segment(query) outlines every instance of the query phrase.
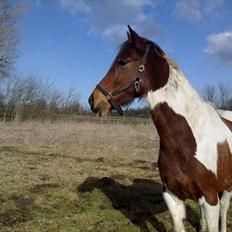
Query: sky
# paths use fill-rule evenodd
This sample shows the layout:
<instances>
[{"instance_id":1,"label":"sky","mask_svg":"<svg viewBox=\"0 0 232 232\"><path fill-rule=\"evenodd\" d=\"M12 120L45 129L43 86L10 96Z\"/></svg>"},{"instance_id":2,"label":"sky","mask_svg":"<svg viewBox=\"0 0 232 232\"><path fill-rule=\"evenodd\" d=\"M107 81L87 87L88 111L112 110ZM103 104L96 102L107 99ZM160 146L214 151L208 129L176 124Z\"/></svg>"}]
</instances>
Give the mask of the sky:
<instances>
[{"instance_id":1,"label":"sky","mask_svg":"<svg viewBox=\"0 0 232 232\"><path fill-rule=\"evenodd\" d=\"M158 43L168 55L175 60L189 81L195 89L200 90L207 85L222 83L228 84L232 83L232 0L226 0L23 0L26 6L19 23L19 28L21 35L21 40L19 48L19 56L16 69L22 74L33 73L56 84L58 89L65 90L73 87L79 93L82 105L87 105L87 100L94 87L105 75L118 51L120 44L127 39L126 34L128 24L142 36Z\"/></svg>"}]
</instances>

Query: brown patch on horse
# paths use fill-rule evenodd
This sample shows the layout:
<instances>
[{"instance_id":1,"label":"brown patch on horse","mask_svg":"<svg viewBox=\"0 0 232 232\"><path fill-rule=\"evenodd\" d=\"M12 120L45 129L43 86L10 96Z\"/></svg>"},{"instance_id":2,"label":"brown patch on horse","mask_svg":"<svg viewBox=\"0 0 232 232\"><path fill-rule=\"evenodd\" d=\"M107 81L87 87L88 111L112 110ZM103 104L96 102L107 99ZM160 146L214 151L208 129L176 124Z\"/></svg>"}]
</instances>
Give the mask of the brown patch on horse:
<instances>
[{"instance_id":1,"label":"brown patch on horse","mask_svg":"<svg viewBox=\"0 0 232 232\"><path fill-rule=\"evenodd\" d=\"M188 123L184 117L176 113L169 107L167 103L162 103L155 107L155 108L151 113L158 132L160 136L160 152L158 164L162 181L167 188L174 194L183 200L190 198L197 202L203 195L207 202L212 205L216 205L218 200L218 192L225 189L229 189L232 185L232 171L228 168L232 166L232 159L228 144L218 144L218 151L219 156L218 167L218 173L217 178L214 173L206 168L200 161L195 158L197 144L192 131Z\"/></svg>"},{"instance_id":2,"label":"brown patch on horse","mask_svg":"<svg viewBox=\"0 0 232 232\"><path fill-rule=\"evenodd\" d=\"M218 179L219 179L223 180L224 188L225 189L228 191L232 191L232 155L227 141L223 142L225 143L219 144L218 145L218 157L219 155L218 162ZM231 131L232 133L232 121L229 120L222 117L221 117L224 122L226 125Z\"/></svg>"},{"instance_id":3,"label":"brown patch on horse","mask_svg":"<svg viewBox=\"0 0 232 232\"><path fill-rule=\"evenodd\" d=\"M227 126L231 131L232 133L232 121L229 120L225 118L221 117L221 118Z\"/></svg>"},{"instance_id":4,"label":"brown patch on horse","mask_svg":"<svg viewBox=\"0 0 232 232\"><path fill-rule=\"evenodd\" d=\"M232 191L232 155L230 150L229 145L227 141L226 141L223 143L218 144L218 171L217 169L218 175L218 179L220 187L224 189L222 190Z\"/></svg>"},{"instance_id":5,"label":"brown patch on horse","mask_svg":"<svg viewBox=\"0 0 232 232\"><path fill-rule=\"evenodd\" d=\"M150 91L154 91L163 87L167 84L169 77L169 62L171 62L172 61L168 59L165 54L159 46L155 44L153 44L151 51L148 57L148 62L149 62L146 66L142 81L142 94L145 94Z\"/></svg>"}]
</instances>

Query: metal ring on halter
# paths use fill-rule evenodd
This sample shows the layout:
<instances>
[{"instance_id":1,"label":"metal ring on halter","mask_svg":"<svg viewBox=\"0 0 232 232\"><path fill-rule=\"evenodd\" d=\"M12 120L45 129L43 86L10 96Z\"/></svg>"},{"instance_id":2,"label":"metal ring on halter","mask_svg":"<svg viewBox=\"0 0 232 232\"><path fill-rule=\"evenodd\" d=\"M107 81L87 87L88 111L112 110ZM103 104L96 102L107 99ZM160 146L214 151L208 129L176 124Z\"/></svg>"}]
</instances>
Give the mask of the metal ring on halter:
<instances>
[{"instance_id":1,"label":"metal ring on halter","mask_svg":"<svg viewBox=\"0 0 232 232\"><path fill-rule=\"evenodd\" d=\"M113 97L113 96L112 92L109 92L107 96L107 99L112 99Z\"/></svg>"},{"instance_id":2,"label":"metal ring on halter","mask_svg":"<svg viewBox=\"0 0 232 232\"><path fill-rule=\"evenodd\" d=\"M145 70L145 66L143 65L139 65L138 70L139 72L143 72Z\"/></svg>"}]
</instances>

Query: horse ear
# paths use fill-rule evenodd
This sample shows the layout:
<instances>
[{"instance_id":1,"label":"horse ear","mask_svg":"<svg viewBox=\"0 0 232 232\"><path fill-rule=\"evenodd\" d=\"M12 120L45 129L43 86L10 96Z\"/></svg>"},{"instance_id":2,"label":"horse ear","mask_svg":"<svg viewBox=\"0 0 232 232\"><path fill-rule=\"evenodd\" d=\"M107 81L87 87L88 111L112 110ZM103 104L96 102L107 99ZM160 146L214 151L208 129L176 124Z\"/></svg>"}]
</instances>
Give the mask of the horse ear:
<instances>
[{"instance_id":1,"label":"horse ear","mask_svg":"<svg viewBox=\"0 0 232 232\"><path fill-rule=\"evenodd\" d=\"M127 30L127 34L128 40L131 40L131 37L129 32Z\"/></svg>"},{"instance_id":2,"label":"horse ear","mask_svg":"<svg viewBox=\"0 0 232 232\"><path fill-rule=\"evenodd\" d=\"M128 39L131 40L132 43L137 44L142 41L142 39L128 24L129 34L127 31Z\"/></svg>"}]
</instances>

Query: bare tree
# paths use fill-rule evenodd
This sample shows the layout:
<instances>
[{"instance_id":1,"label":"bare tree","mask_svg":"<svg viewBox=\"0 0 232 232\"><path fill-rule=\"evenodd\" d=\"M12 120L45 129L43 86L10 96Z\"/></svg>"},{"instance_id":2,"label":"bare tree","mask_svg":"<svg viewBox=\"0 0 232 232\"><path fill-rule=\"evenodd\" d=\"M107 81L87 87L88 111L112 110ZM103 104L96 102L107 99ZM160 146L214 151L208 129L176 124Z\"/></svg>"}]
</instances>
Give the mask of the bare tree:
<instances>
[{"instance_id":1,"label":"bare tree","mask_svg":"<svg viewBox=\"0 0 232 232\"><path fill-rule=\"evenodd\" d=\"M19 14L21 10L21 6L17 5L13 5L12 1L4 0L0 0L0 80L5 78L9 76L11 70L12 70L17 54L16 50L18 42L19 42L19 34L17 28L17 23Z\"/></svg>"},{"instance_id":2,"label":"bare tree","mask_svg":"<svg viewBox=\"0 0 232 232\"><path fill-rule=\"evenodd\" d=\"M79 112L80 108L79 94L77 93L73 87L70 87L66 94L63 95L63 102L60 109L61 113L66 114L74 114Z\"/></svg>"},{"instance_id":3,"label":"bare tree","mask_svg":"<svg viewBox=\"0 0 232 232\"><path fill-rule=\"evenodd\" d=\"M203 98L207 101L208 101L216 105L217 103L217 91L215 86L213 85L207 85L209 86L205 86L202 91Z\"/></svg>"},{"instance_id":4,"label":"bare tree","mask_svg":"<svg viewBox=\"0 0 232 232\"><path fill-rule=\"evenodd\" d=\"M33 74L27 74L26 76L12 75L10 79L3 80L0 86L0 119L5 121L9 121L14 120L18 121L30 119L54 119L61 115L70 115L79 113L80 109L79 94L71 87L68 92L64 90L62 91L57 89L54 83L49 82L44 80L37 75Z\"/></svg>"},{"instance_id":5,"label":"bare tree","mask_svg":"<svg viewBox=\"0 0 232 232\"><path fill-rule=\"evenodd\" d=\"M232 86L229 84L220 83L216 85L209 85L203 88L201 92L202 97L207 101L212 102L217 108L225 110L232 110Z\"/></svg>"},{"instance_id":6,"label":"bare tree","mask_svg":"<svg viewBox=\"0 0 232 232\"><path fill-rule=\"evenodd\" d=\"M232 86L230 85L228 85L220 83L218 86L219 92L219 99L220 105L219 103L219 108L226 110L229 110L231 105L232 99Z\"/></svg>"}]
</instances>

